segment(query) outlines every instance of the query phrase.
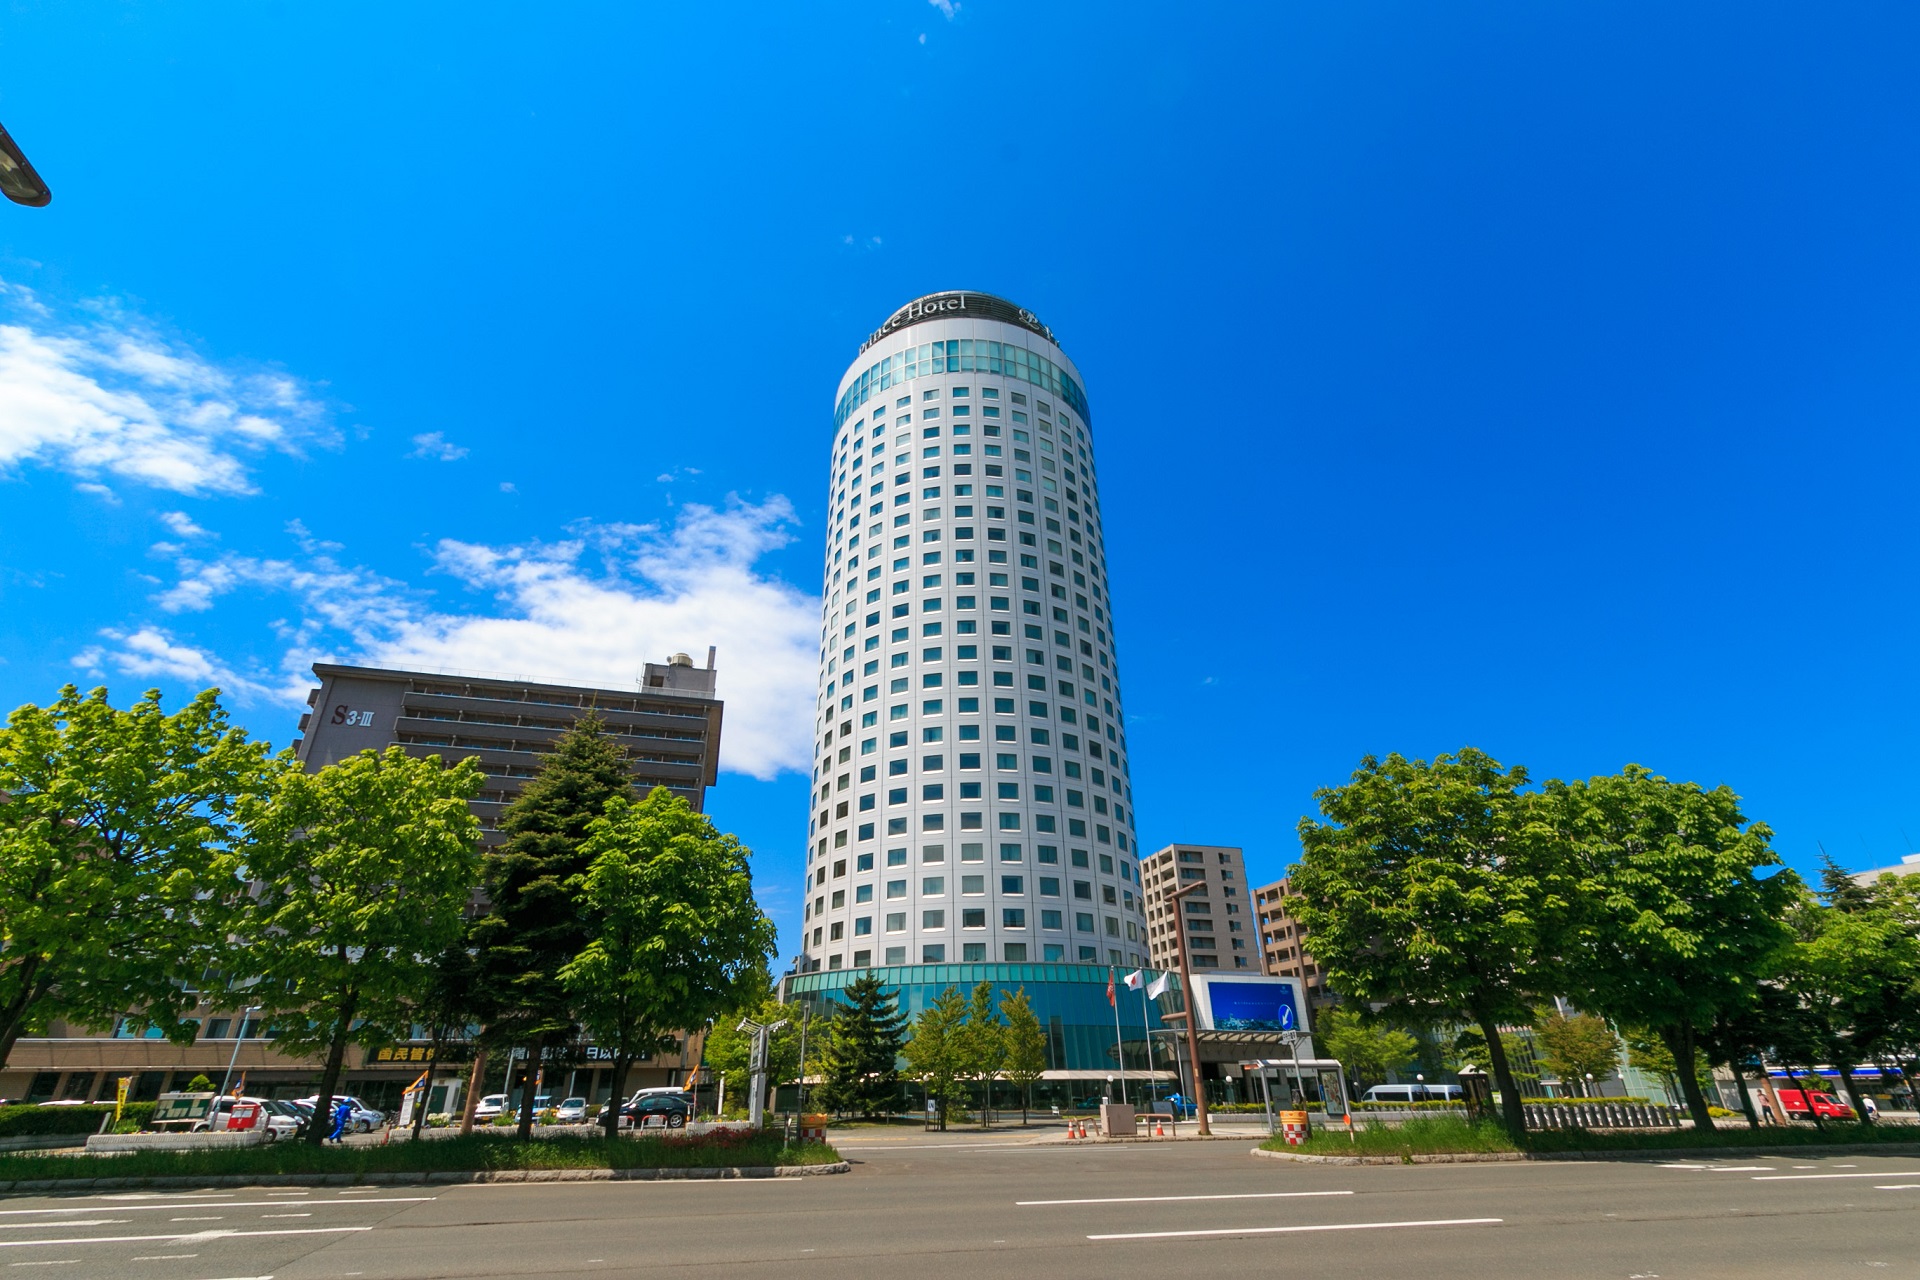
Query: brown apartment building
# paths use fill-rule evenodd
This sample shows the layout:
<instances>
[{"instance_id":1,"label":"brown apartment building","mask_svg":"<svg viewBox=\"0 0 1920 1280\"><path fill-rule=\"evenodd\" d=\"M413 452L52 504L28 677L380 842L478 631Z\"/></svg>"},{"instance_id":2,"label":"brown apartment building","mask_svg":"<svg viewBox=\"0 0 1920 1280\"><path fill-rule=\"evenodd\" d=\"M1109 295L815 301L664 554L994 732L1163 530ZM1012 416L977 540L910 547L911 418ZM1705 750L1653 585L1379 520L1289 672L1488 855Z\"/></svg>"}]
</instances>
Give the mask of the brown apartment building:
<instances>
[{"instance_id":1,"label":"brown apartment building","mask_svg":"<svg viewBox=\"0 0 1920 1280\"><path fill-rule=\"evenodd\" d=\"M710 650L706 667L698 668L682 653L663 664L646 663L630 690L561 685L510 678L315 664L320 686L311 691L294 750L310 771L363 750L399 745L415 756L437 754L448 761L476 757L487 776L486 788L471 802L488 845L499 843L499 815L537 770L541 754L582 715L592 710L627 748L635 788L667 787L703 811L706 789L716 781L722 710ZM118 1025L100 1033L56 1023L45 1036L20 1038L0 1075L0 1097L33 1100L113 1098L117 1077L133 1077L133 1098L147 1101L201 1073L219 1084L230 1067L251 1093L294 1098L314 1091L320 1062L285 1058L272 1050L255 1013L209 1005L197 1011L201 1032L194 1045L182 1046ZM427 1065L427 1042L417 1040L350 1051L342 1091L387 1107ZM599 1101L612 1075L590 1045L577 1061L557 1070L544 1086L558 1095L564 1088ZM680 1083L699 1058L699 1042L683 1038L678 1049L639 1065L630 1076L630 1087ZM435 1081L463 1075L464 1046L447 1058ZM432 1105L449 1106L448 1091L439 1089Z\"/></svg>"},{"instance_id":2,"label":"brown apartment building","mask_svg":"<svg viewBox=\"0 0 1920 1280\"><path fill-rule=\"evenodd\" d=\"M1323 973L1303 947L1307 932L1291 912L1289 904L1293 896L1288 880L1284 878L1254 890L1254 902L1260 941L1262 968L1267 975L1298 978L1310 1006L1318 1007L1327 1001Z\"/></svg>"}]
</instances>

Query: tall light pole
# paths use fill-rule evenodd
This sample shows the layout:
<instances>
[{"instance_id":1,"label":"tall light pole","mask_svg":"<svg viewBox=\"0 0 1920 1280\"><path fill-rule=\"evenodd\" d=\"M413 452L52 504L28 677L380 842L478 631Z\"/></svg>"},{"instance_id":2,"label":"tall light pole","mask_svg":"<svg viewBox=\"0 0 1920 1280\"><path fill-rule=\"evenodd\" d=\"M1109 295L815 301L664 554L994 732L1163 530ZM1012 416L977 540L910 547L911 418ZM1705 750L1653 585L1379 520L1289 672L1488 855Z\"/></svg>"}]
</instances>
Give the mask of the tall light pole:
<instances>
[{"instance_id":1,"label":"tall light pole","mask_svg":"<svg viewBox=\"0 0 1920 1280\"><path fill-rule=\"evenodd\" d=\"M50 190L4 127L0 125L0 192L13 202L30 207L45 207L51 200Z\"/></svg>"},{"instance_id":2,"label":"tall light pole","mask_svg":"<svg viewBox=\"0 0 1920 1280\"><path fill-rule=\"evenodd\" d=\"M750 1076L749 1121L751 1127L757 1131L764 1121L764 1099L771 1035L787 1025L785 1018L769 1024L760 1024L749 1018L743 1018L736 1029L753 1036L750 1051L749 1072Z\"/></svg>"},{"instance_id":3,"label":"tall light pole","mask_svg":"<svg viewBox=\"0 0 1920 1280\"><path fill-rule=\"evenodd\" d=\"M261 1011L264 1006L251 1006L242 1012L235 1034L235 1043L227 1070L221 1085L220 1096L225 1095L237 1061L237 1056L249 1024L251 1014Z\"/></svg>"},{"instance_id":4,"label":"tall light pole","mask_svg":"<svg viewBox=\"0 0 1920 1280\"><path fill-rule=\"evenodd\" d=\"M1180 909L1180 899L1188 894L1206 888L1203 881L1176 890L1168 895L1167 901L1174 918L1177 954L1185 1012L1169 1015L1163 1013L1163 1020L1169 1017L1183 1018L1191 1065L1198 1134L1211 1137L1210 1121L1201 1074L1197 1037L1196 1000L1191 978L1187 941Z\"/></svg>"}]
</instances>

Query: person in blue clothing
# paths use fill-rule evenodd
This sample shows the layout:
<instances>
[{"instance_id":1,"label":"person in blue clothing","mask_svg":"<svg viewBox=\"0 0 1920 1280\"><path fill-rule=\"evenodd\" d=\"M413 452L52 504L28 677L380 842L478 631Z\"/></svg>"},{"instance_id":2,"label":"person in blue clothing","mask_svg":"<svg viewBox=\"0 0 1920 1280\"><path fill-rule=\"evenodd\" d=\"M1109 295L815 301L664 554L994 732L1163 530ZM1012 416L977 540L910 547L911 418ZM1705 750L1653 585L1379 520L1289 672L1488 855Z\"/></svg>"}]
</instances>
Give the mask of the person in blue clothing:
<instances>
[{"instance_id":1,"label":"person in blue clothing","mask_svg":"<svg viewBox=\"0 0 1920 1280\"><path fill-rule=\"evenodd\" d=\"M329 1140L337 1144L342 1144L352 1115L352 1106L347 1100L341 1099L336 1102L333 1113L334 1126Z\"/></svg>"}]
</instances>

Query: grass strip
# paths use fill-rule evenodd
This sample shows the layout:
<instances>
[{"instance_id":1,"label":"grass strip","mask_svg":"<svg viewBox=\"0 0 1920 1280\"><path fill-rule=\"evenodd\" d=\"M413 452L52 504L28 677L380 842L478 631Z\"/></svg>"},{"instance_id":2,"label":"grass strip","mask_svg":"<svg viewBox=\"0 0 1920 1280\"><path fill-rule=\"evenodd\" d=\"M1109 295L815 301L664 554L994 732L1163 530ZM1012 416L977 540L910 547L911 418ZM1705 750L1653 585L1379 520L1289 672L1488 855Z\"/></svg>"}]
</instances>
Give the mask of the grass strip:
<instances>
[{"instance_id":1,"label":"grass strip","mask_svg":"<svg viewBox=\"0 0 1920 1280\"><path fill-rule=\"evenodd\" d=\"M1472 1123L1460 1116L1415 1117L1395 1126L1372 1126L1356 1129L1351 1141L1344 1129L1316 1128L1306 1144L1289 1147L1279 1135L1262 1144L1266 1149L1312 1155L1344 1155L1393 1156L1527 1152L1537 1153L1662 1151L1920 1142L1920 1126L1829 1123L1823 1131L1809 1126L1771 1126L1754 1129L1743 1124L1723 1124L1710 1133L1693 1130L1545 1130L1529 1132L1524 1144L1516 1144L1501 1126L1490 1122Z\"/></svg>"},{"instance_id":2,"label":"grass strip","mask_svg":"<svg viewBox=\"0 0 1920 1280\"><path fill-rule=\"evenodd\" d=\"M451 1138L393 1144L323 1147L287 1140L242 1149L146 1150L109 1155L0 1154L0 1181L139 1177L255 1176L280 1174L353 1175L380 1173L484 1172L513 1170L709 1168L818 1165L839 1161L839 1154L827 1143L784 1145L779 1135L732 1133L687 1136L601 1137L554 1136L523 1142L510 1134L477 1133Z\"/></svg>"}]
</instances>

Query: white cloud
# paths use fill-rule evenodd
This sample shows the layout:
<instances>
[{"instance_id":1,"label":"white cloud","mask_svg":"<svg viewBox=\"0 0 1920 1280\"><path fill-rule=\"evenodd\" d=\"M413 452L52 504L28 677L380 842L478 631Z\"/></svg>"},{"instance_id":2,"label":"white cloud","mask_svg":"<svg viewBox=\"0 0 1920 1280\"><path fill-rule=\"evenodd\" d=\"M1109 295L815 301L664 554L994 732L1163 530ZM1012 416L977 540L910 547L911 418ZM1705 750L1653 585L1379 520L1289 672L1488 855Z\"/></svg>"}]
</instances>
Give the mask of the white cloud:
<instances>
[{"instance_id":1,"label":"white cloud","mask_svg":"<svg viewBox=\"0 0 1920 1280\"><path fill-rule=\"evenodd\" d=\"M258 700L276 692L264 683L242 676L203 650L177 643L166 630L148 626L129 632L106 628L100 634L112 647L92 645L74 657L75 664L90 673L101 674L108 664L125 674L142 678L155 677L173 679L201 687L218 686L223 692L245 700Z\"/></svg>"},{"instance_id":2,"label":"white cloud","mask_svg":"<svg viewBox=\"0 0 1920 1280\"><path fill-rule=\"evenodd\" d=\"M160 519L176 536L187 539L205 538L213 536L183 512L174 511L161 513Z\"/></svg>"},{"instance_id":3,"label":"white cloud","mask_svg":"<svg viewBox=\"0 0 1920 1280\"><path fill-rule=\"evenodd\" d=\"M322 406L297 381L274 371L246 371L210 362L112 302L91 303L85 320L62 323L26 289L0 282L0 302L15 322L0 324L0 471L31 464L56 468L82 479L85 491L105 493L102 476L186 494L242 494L254 491L245 460L269 449L297 454L305 443L333 441Z\"/></svg>"},{"instance_id":4,"label":"white cloud","mask_svg":"<svg viewBox=\"0 0 1920 1280\"><path fill-rule=\"evenodd\" d=\"M411 439L416 448L406 456L415 459L427 459L447 462L456 461L467 456L469 450L465 447L455 445L445 439L440 431L414 435Z\"/></svg>"},{"instance_id":5,"label":"white cloud","mask_svg":"<svg viewBox=\"0 0 1920 1280\"><path fill-rule=\"evenodd\" d=\"M930 5L940 11L947 20L952 21L962 6L954 0L928 0Z\"/></svg>"},{"instance_id":6,"label":"white cloud","mask_svg":"<svg viewBox=\"0 0 1920 1280\"><path fill-rule=\"evenodd\" d=\"M406 668L502 673L543 681L635 688L647 661L719 646L719 691L727 706L722 738L722 767L761 778L809 766L820 601L757 568L763 556L789 542L794 513L783 497L757 505L685 506L673 526L580 523L567 540L495 546L447 539L434 546L432 571L471 592L466 608L367 569L342 563L295 522L302 555L287 559L226 554L207 560L179 556L177 581L154 598L162 611L175 615L205 612L232 592L289 593L299 602L299 617L276 624L283 683L274 692L298 702L310 683L305 670L317 659ZM111 663L130 672L159 663L164 649L179 671L222 669L212 657L180 645L156 627L108 636L113 644L88 651L91 666ZM254 694L267 687L264 677L250 682Z\"/></svg>"},{"instance_id":7,"label":"white cloud","mask_svg":"<svg viewBox=\"0 0 1920 1280\"><path fill-rule=\"evenodd\" d=\"M511 482L501 482L499 486L499 491L506 494L516 494L518 491L516 485Z\"/></svg>"}]
</instances>

